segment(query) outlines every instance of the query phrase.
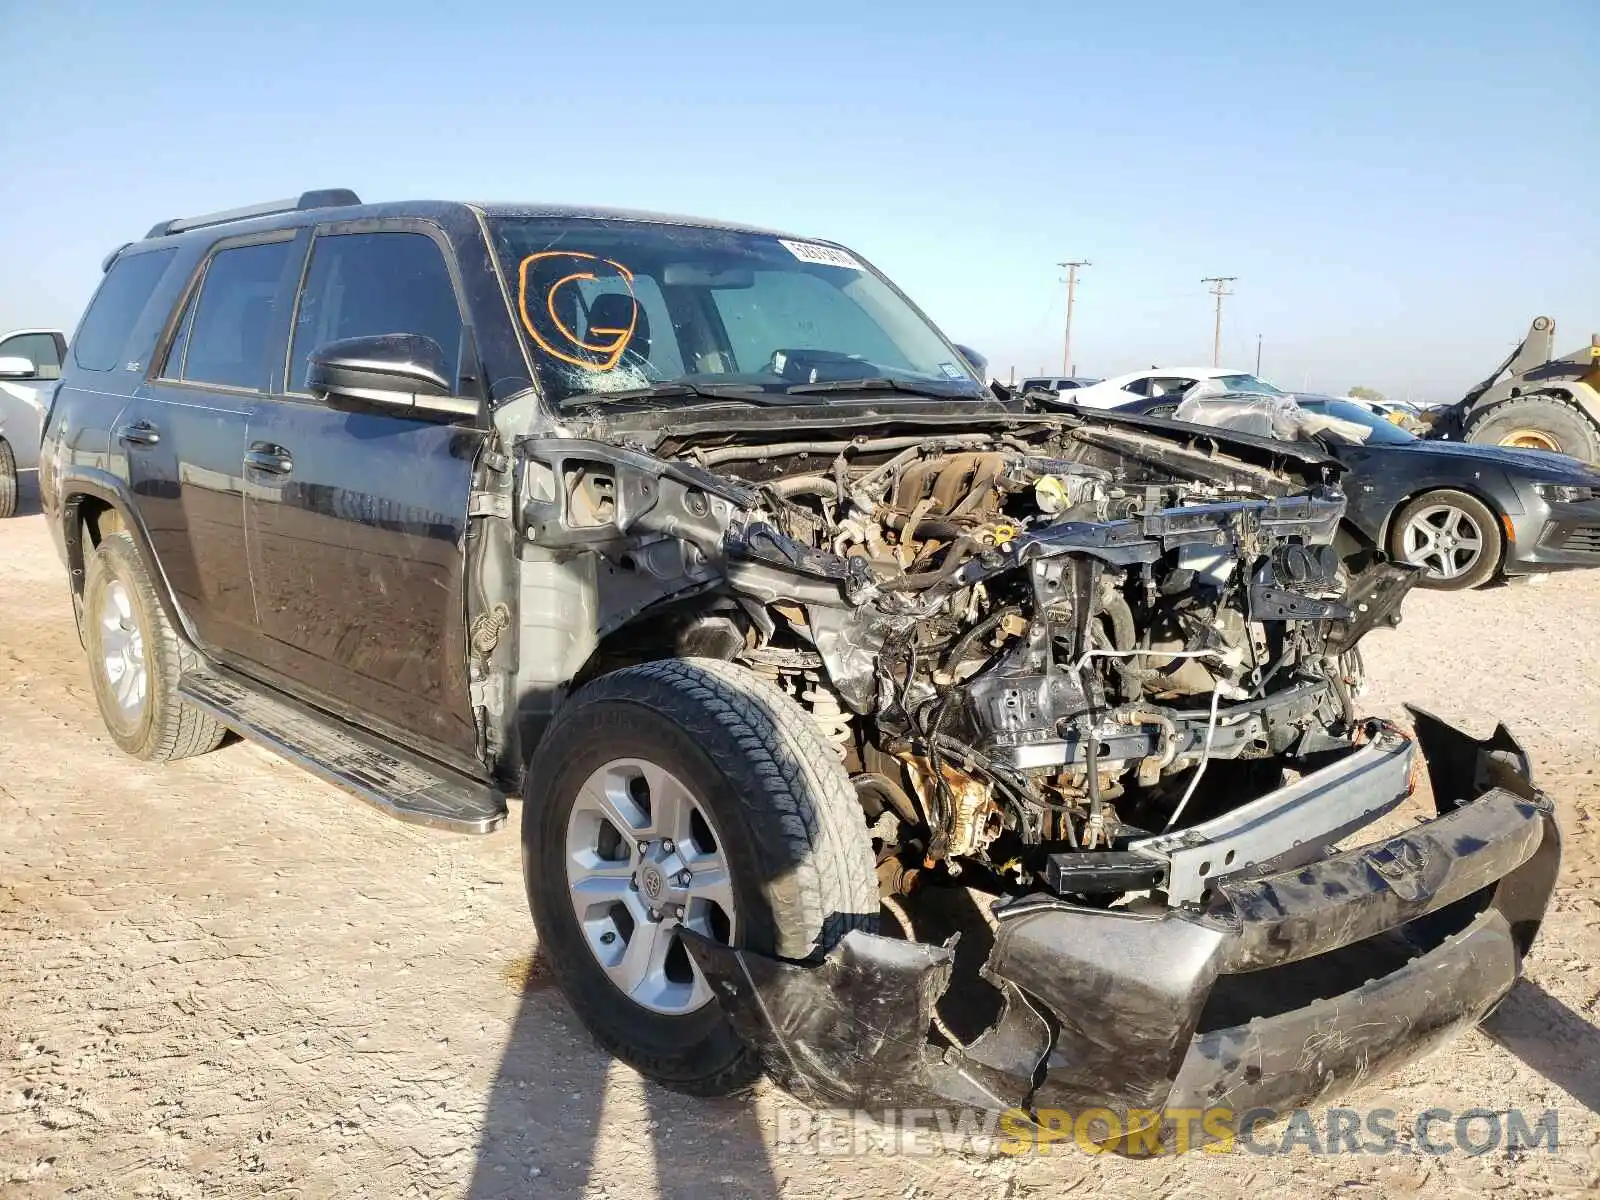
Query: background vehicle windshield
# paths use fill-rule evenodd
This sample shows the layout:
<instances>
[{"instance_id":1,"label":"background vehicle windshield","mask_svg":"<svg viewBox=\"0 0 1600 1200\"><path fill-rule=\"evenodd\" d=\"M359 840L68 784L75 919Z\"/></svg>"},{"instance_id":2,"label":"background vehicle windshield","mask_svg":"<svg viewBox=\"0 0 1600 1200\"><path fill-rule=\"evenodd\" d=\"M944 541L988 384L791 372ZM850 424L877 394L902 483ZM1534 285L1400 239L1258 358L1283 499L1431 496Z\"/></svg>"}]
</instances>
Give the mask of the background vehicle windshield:
<instances>
[{"instance_id":1,"label":"background vehicle windshield","mask_svg":"<svg viewBox=\"0 0 1600 1200\"><path fill-rule=\"evenodd\" d=\"M1237 374L1220 377L1216 382L1228 393L1243 393L1267 395L1286 395L1283 391L1249 374Z\"/></svg>"},{"instance_id":2,"label":"background vehicle windshield","mask_svg":"<svg viewBox=\"0 0 1600 1200\"><path fill-rule=\"evenodd\" d=\"M546 397L557 403L674 384L710 387L736 395L740 390L778 392L799 386L836 383L848 397L848 381L881 380L936 396L987 396L987 390L954 348L881 276L840 247L762 234L673 224L580 218L500 218L492 226L497 249Z\"/></svg>"},{"instance_id":3,"label":"background vehicle windshield","mask_svg":"<svg viewBox=\"0 0 1600 1200\"><path fill-rule=\"evenodd\" d=\"M1298 403L1307 411L1319 413L1361 425L1371 430L1364 444L1370 445L1377 444L1394 445L1410 443L1417 440L1413 435L1387 419L1357 404L1344 400L1309 401L1299 398Z\"/></svg>"}]
</instances>

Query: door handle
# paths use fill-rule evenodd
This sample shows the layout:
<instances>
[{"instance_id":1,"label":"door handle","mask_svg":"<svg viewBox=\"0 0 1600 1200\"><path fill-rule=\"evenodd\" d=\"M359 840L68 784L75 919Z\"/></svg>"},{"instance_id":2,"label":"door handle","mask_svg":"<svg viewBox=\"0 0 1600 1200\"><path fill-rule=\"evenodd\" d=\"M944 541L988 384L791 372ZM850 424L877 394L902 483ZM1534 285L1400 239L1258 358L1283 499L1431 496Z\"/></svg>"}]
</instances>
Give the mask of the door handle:
<instances>
[{"instance_id":1,"label":"door handle","mask_svg":"<svg viewBox=\"0 0 1600 1200\"><path fill-rule=\"evenodd\" d=\"M141 420L119 427L116 431L117 440L127 445L152 446L160 442L160 430L152 423L146 420Z\"/></svg>"},{"instance_id":2,"label":"door handle","mask_svg":"<svg viewBox=\"0 0 1600 1200\"><path fill-rule=\"evenodd\" d=\"M286 475L291 473L293 466L292 456L283 447L268 443L254 443L245 454L245 463L247 467L266 473L278 475Z\"/></svg>"}]
</instances>

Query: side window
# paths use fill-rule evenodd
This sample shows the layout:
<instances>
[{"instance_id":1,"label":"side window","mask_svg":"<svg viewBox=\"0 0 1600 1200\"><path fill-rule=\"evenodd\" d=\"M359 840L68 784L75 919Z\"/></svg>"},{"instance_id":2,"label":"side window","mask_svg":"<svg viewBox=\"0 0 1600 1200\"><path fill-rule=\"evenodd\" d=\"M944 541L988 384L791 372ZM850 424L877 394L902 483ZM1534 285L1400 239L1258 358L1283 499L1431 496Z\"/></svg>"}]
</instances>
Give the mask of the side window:
<instances>
[{"instance_id":1,"label":"side window","mask_svg":"<svg viewBox=\"0 0 1600 1200\"><path fill-rule=\"evenodd\" d=\"M1138 396L1150 396L1151 380L1147 377L1135 380L1123 386L1122 390Z\"/></svg>"},{"instance_id":2,"label":"side window","mask_svg":"<svg viewBox=\"0 0 1600 1200\"><path fill-rule=\"evenodd\" d=\"M191 301L165 365L164 376L190 382L265 391L268 377L267 349L274 322L272 316L284 273L290 262L293 244L290 240L221 249L209 260L197 294Z\"/></svg>"},{"instance_id":3,"label":"side window","mask_svg":"<svg viewBox=\"0 0 1600 1200\"><path fill-rule=\"evenodd\" d=\"M22 357L33 363L35 370L35 378L42 380L54 380L60 377L60 360L54 337L48 333L24 333L0 341L0 357Z\"/></svg>"},{"instance_id":4,"label":"side window","mask_svg":"<svg viewBox=\"0 0 1600 1200\"><path fill-rule=\"evenodd\" d=\"M455 292L440 248L429 236L409 231L319 235L313 243L311 262L296 313L291 349L289 392L304 392L310 354L328 342L354 337L401 333L426 335L436 341L444 353L447 379L458 379L462 322Z\"/></svg>"},{"instance_id":5,"label":"side window","mask_svg":"<svg viewBox=\"0 0 1600 1200\"><path fill-rule=\"evenodd\" d=\"M106 274L72 340L70 353L77 367L91 371L110 371L122 365L122 352L135 324L177 251L168 249L119 257Z\"/></svg>"}]
</instances>

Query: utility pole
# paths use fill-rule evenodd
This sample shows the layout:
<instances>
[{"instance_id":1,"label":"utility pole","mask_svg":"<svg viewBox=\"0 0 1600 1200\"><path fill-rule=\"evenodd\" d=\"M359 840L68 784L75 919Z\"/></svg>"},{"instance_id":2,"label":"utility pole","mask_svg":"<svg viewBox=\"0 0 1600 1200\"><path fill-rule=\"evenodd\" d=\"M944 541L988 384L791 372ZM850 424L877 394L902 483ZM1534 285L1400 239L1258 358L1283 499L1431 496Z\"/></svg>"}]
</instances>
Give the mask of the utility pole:
<instances>
[{"instance_id":1,"label":"utility pole","mask_svg":"<svg viewBox=\"0 0 1600 1200\"><path fill-rule=\"evenodd\" d=\"M1211 284L1210 292L1216 297L1216 307L1214 341L1213 367L1220 367L1220 344L1222 320L1223 297L1235 294L1227 288L1228 284L1236 281L1238 277L1204 277L1201 282Z\"/></svg>"},{"instance_id":2,"label":"utility pole","mask_svg":"<svg viewBox=\"0 0 1600 1200\"><path fill-rule=\"evenodd\" d=\"M1062 375L1067 376L1072 374L1071 355L1072 325L1075 302L1075 287L1078 268L1093 265L1087 260L1059 262L1057 266L1068 269L1067 286L1067 305L1065 323L1062 368Z\"/></svg>"},{"instance_id":3,"label":"utility pole","mask_svg":"<svg viewBox=\"0 0 1600 1200\"><path fill-rule=\"evenodd\" d=\"M1263 335L1258 332L1258 343L1255 368L1255 375L1259 378L1261 370L1262 348Z\"/></svg>"}]
</instances>

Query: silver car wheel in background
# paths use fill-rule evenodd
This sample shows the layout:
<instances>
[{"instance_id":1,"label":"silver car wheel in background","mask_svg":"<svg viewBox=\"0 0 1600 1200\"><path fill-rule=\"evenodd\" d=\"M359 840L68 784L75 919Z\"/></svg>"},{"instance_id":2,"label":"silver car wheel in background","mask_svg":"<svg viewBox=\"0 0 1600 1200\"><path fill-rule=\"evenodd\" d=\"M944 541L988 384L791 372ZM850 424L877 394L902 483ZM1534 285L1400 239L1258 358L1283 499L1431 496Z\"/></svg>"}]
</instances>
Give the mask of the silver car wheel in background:
<instances>
[{"instance_id":1,"label":"silver car wheel in background","mask_svg":"<svg viewBox=\"0 0 1600 1200\"><path fill-rule=\"evenodd\" d=\"M730 945L737 930L732 884L721 840L706 811L680 779L651 762L632 758L612 760L596 770L579 790L568 818L565 860L570 895L584 941L608 976L630 999L653 1012L677 1016L696 1011L713 998L710 989L677 933L680 926Z\"/></svg>"},{"instance_id":2,"label":"silver car wheel in background","mask_svg":"<svg viewBox=\"0 0 1600 1200\"><path fill-rule=\"evenodd\" d=\"M1438 504L1421 509L1412 516L1402 531L1403 556L1406 562L1423 568L1428 577L1439 580L1451 580L1464 575L1475 567L1484 552L1484 534L1471 515L1449 504Z\"/></svg>"},{"instance_id":3,"label":"silver car wheel in background","mask_svg":"<svg viewBox=\"0 0 1600 1200\"><path fill-rule=\"evenodd\" d=\"M98 619L101 627L102 668L119 711L124 717L137 717L144 707L148 692L148 672L144 657L144 636L126 584L120 579L113 578L106 586Z\"/></svg>"}]
</instances>

